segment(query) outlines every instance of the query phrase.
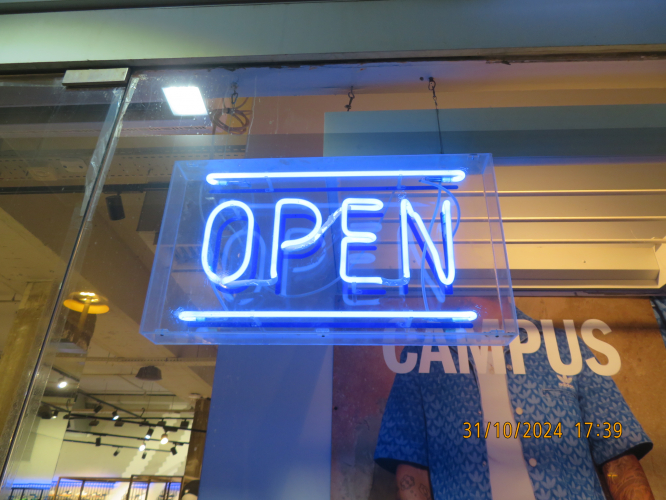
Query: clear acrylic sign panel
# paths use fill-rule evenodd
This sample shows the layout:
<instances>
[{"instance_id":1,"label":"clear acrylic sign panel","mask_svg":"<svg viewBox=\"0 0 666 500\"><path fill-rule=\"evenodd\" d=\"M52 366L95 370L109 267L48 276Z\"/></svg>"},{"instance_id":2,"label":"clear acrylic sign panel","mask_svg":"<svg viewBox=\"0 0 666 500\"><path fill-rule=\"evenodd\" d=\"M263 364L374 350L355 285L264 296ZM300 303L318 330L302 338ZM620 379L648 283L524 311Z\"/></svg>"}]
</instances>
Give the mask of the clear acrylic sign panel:
<instances>
[{"instance_id":1,"label":"clear acrylic sign panel","mask_svg":"<svg viewBox=\"0 0 666 500\"><path fill-rule=\"evenodd\" d=\"M491 154L210 160L175 163L141 327L142 333L156 343L215 344L508 344L518 332Z\"/></svg>"}]
</instances>

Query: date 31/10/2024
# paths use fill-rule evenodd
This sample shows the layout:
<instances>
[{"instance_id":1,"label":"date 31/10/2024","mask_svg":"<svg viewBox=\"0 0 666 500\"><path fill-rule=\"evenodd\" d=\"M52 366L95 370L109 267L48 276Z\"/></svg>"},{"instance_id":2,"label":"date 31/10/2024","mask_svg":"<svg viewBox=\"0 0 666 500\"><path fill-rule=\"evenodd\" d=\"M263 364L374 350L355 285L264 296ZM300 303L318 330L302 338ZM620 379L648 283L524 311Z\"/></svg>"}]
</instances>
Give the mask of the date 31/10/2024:
<instances>
[{"instance_id":1,"label":"date 31/10/2024","mask_svg":"<svg viewBox=\"0 0 666 500\"><path fill-rule=\"evenodd\" d=\"M562 423L538 422L518 422L514 424L510 422L488 422L484 425L478 422L473 424L469 422L463 422L463 438L468 439L473 437L486 439L490 437L513 439L520 437L524 439L557 438L561 439L563 436ZM614 423L606 422L601 423L585 422L578 422L571 429L578 438L585 438L596 437L605 439L618 438L622 437L622 425L619 421Z\"/></svg>"}]
</instances>

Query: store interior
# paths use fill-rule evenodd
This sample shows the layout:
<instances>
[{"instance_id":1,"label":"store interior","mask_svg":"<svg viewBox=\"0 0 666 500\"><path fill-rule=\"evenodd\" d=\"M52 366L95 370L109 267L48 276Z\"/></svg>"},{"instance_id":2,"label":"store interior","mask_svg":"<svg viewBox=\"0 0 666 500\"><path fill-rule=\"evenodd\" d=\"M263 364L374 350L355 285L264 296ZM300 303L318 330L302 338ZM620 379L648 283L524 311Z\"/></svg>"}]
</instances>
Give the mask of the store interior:
<instances>
[{"instance_id":1,"label":"store interior","mask_svg":"<svg viewBox=\"0 0 666 500\"><path fill-rule=\"evenodd\" d=\"M20 432L15 435L9 470L13 479L4 492L11 500L82 499L145 498L176 499L187 482L200 474L214 384L232 383L229 379L214 380L219 345L157 345L141 335L140 326L174 162L234 158L275 158L337 156L341 141L352 155L492 152L515 295L619 295L650 296L666 287L666 148L666 62L659 60L506 63L502 61L412 62L234 69L217 68L137 71L126 90L63 88L59 76L0 77L0 258L5 264L0 272L0 363L26 372L16 380L32 390ZM199 87L207 109L205 116L176 116L162 89L182 85ZM115 149L98 157L114 103L120 103L122 117ZM104 180L82 234L79 229L97 169L106 169ZM33 326L31 356L19 359L14 341L28 322ZM34 381L30 365L45 342ZM195 249L178 255L183 262L197 261ZM4 408L17 408L16 394L5 397Z\"/></svg>"}]
</instances>

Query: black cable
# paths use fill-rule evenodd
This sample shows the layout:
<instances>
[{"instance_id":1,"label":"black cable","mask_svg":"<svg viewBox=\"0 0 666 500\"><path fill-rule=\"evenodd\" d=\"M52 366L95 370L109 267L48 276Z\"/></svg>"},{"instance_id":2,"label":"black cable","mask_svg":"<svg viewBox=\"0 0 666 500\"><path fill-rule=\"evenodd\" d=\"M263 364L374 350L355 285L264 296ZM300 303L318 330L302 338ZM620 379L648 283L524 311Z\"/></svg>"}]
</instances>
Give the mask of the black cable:
<instances>
[{"instance_id":1,"label":"black cable","mask_svg":"<svg viewBox=\"0 0 666 500\"><path fill-rule=\"evenodd\" d=\"M435 90L436 84L434 77L429 77L428 89L432 91L436 114L438 129L438 134L440 149L440 154L443 154L443 145L441 131L438 103L436 94Z\"/></svg>"},{"instance_id":2,"label":"black cable","mask_svg":"<svg viewBox=\"0 0 666 500\"><path fill-rule=\"evenodd\" d=\"M155 441L159 443L161 439L149 439L147 440L143 437L128 436L115 434L104 433L100 432L82 431L68 429L66 432L69 433L74 433L90 435L101 437L110 437L130 439L137 440L145 442ZM189 445L189 442L176 441L169 439L169 443L181 445ZM177 430L183 430L182 428Z\"/></svg>"},{"instance_id":3,"label":"black cable","mask_svg":"<svg viewBox=\"0 0 666 500\"><path fill-rule=\"evenodd\" d=\"M80 389L79 388L77 392L96 401L111 407L117 410L122 411L136 418L142 418L137 414L132 412L110 403L109 403Z\"/></svg>"},{"instance_id":4,"label":"black cable","mask_svg":"<svg viewBox=\"0 0 666 500\"><path fill-rule=\"evenodd\" d=\"M45 404L57 410L69 415L69 420L84 419L88 419L118 422L137 425L145 427L151 425L158 426L155 424L151 424L149 420L163 420L163 417L148 417L139 422L129 419L122 419L114 420L110 418L93 415L74 413L66 409L48 402L42 402ZM166 430L170 432L178 430L188 430L193 432L206 433L206 430L190 428L186 429L181 429L180 427L172 426L166 426ZM191 418L172 418L175 420L194 420Z\"/></svg>"},{"instance_id":5,"label":"black cable","mask_svg":"<svg viewBox=\"0 0 666 500\"><path fill-rule=\"evenodd\" d=\"M115 445L103 443L100 443L99 446L105 446L116 448L121 448L137 450L139 449L136 447L120 445ZM77 443L82 444L87 444L91 445L98 446L95 442L78 441L78 440L63 439L63 442ZM152 449L146 448L145 451L150 451L170 453L170 450Z\"/></svg>"}]
</instances>

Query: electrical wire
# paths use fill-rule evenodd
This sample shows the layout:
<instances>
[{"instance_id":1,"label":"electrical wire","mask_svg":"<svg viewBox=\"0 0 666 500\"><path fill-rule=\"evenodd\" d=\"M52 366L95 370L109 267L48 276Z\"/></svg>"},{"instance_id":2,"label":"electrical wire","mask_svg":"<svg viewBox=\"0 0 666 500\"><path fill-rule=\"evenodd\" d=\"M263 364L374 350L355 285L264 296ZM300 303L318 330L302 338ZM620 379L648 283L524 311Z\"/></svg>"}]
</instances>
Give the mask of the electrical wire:
<instances>
[{"instance_id":1,"label":"electrical wire","mask_svg":"<svg viewBox=\"0 0 666 500\"><path fill-rule=\"evenodd\" d=\"M215 135L217 128L221 129L225 132L231 135L242 135L246 133L249 127L251 121L250 117L251 111L238 109L245 105L249 98L246 98L238 105L232 96L231 108L224 108L212 111L210 115L211 122L213 123L213 130L212 135ZM236 120L239 125L231 125L232 120ZM226 122L222 117L226 116ZM237 100L237 94L235 93Z\"/></svg>"}]
</instances>

